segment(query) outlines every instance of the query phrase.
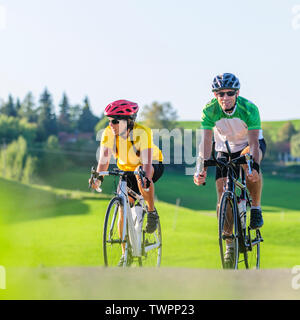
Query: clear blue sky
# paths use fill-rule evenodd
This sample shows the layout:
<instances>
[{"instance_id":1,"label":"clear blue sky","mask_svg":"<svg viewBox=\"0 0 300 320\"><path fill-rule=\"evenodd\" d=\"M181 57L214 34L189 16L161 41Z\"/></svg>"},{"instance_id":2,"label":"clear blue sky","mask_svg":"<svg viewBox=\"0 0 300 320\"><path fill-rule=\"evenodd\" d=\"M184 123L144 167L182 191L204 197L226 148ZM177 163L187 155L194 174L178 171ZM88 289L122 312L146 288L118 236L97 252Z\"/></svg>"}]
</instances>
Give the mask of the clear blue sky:
<instances>
[{"instance_id":1,"label":"clear blue sky","mask_svg":"<svg viewBox=\"0 0 300 320\"><path fill-rule=\"evenodd\" d=\"M9 93L22 99L28 91L32 91L36 99L47 85L57 106L64 91L68 94L71 103L81 103L85 95L89 95L94 113L99 115L110 101L122 98L133 100L142 106L154 101L171 103L178 111L181 120L198 120L202 108L212 97L210 86L214 75L225 72L235 73L241 80L241 95L256 103L260 109L262 121L300 118L300 14L293 12L293 7L300 4L300 0L250 0L206 1L192 0L25 0L0 0L0 94L6 100Z\"/></svg>"}]
</instances>

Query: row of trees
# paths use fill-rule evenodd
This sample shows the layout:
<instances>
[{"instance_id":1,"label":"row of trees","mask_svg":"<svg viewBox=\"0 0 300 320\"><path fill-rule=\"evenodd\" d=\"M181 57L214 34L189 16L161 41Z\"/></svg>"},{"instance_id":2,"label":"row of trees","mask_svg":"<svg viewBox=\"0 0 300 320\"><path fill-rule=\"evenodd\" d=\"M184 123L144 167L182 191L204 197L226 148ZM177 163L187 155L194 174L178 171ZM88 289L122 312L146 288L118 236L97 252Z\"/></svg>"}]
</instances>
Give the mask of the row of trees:
<instances>
[{"instance_id":1,"label":"row of trees","mask_svg":"<svg viewBox=\"0 0 300 320\"><path fill-rule=\"evenodd\" d=\"M22 101L18 98L14 99L12 95L9 96L7 101L0 101L0 175L25 182L30 182L36 176L42 176L55 170L60 170L71 164L72 158L80 161L83 157L78 156L76 152L80 153L82 149L85 156L87 145L93 152L93 158L90 154L89 162L95 159L96 141L89 141L82 143L79 141L71 147L67 145L63 146L59 143L58 132L75 133L79 133L94 132L95 125L99 122L100 118L96 116L92 113L90 103L88 97L85 97L82 104L71 105L66 94L64 93L58 107L58 114L55 113L55 108L51 94L45 89L36 103L32 93L29 92Z\"/></svg>"},{"instance_id":2,"label":"row of trees","mask_svg":"<svg viewBox=\"0 0 300 320\"><path fill-rule=\"evenodd\" d=\"M267 153L266 155L268 159L273 160L278 160L278 154L281 153L291 154L293 157L298 158L300 157L300 130L296 129L292 121L286 121L275 133L273 128L265 127L263 133L265 138L267 142Z\"/></svg>"},{"instance_id":3,"label":"row of trees","mask_svg":"<svg viewBox=\"0 0 300 320\"><path fill-rule=\"evenodd\" d=\"M90 103L88 97L85 97L83 101L83 105L78 104L74 105L71 105L66 94L64 93L59 106L59 113L56 115L52 97L46 88L38 100L38 104L35 103L34 98L30 91L21 102L19 98L15 99L10 94L7 101L0 104L0 115L10 118L9 122L18 122L13 119L18 119L23 121L23 125L28 124L36 124L32 128L36 127L36 141L46 141L50 135L57 135L57 133L61 131L70 133L75 132L93 132L95 126L100 119L92 113ZM2 117L2 125L4 121L5 117Z\"/></svg>"}]
</instances>

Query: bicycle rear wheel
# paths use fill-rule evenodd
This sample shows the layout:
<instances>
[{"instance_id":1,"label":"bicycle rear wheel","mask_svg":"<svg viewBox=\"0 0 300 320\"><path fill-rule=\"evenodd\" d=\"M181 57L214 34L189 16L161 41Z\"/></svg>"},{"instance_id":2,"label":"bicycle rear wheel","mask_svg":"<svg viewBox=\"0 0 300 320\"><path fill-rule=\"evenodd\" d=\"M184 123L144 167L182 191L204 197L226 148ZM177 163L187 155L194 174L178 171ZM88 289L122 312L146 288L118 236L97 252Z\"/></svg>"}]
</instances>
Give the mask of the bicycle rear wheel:
<instances>
[{"instance_id":1,"label":"bicycle rear wheel","mask_svg":"<svg viewBox=\"0 0 300 320\"><path fill-rule=\"evenodd\" d=\"M105 218L103 233L103 250L104 262L105 266L117 266L122 256L122 244L125 248L126 242L122 243L121 235L119 231L119 224L122 228L123 217L120 214L120 209L122 205L121 203L121 199L115 196L110 202L108 206Z\"/></svg>"},{"instance_id":2,"label":"bicycle rear wheel","mask_svg":"<svg viewBox=\"0 0 300 320\"><path fill-rule=\"evenodd\" d=\"M161 263L162 249L162 238L161 225L159 220L158 222L158 226L155 232L150 234L145 231L147 220L147 215L148 214L144 213L143 221L142 242L142 253L141 262L142 266L151 267L159 267Z\"/></svg>"},{"instance_id":3,"label":"bicycle rear wheel","mask_svg":"<svg viewBox=\"0 0 300 320\"><path fill-rule=\"evenodd\" d=\"M238 230L236 208L236 204L232 198L231 193L225 191L222 196L220 201L220 205L218 214L219 230L219 241L220 253L222 265L224 269L238 269L239 249L239 243ZM226 245L230 242L232 243L233 253L231 260L229 261L225 257L227 247Z\"/></svg>"}]
</instances>

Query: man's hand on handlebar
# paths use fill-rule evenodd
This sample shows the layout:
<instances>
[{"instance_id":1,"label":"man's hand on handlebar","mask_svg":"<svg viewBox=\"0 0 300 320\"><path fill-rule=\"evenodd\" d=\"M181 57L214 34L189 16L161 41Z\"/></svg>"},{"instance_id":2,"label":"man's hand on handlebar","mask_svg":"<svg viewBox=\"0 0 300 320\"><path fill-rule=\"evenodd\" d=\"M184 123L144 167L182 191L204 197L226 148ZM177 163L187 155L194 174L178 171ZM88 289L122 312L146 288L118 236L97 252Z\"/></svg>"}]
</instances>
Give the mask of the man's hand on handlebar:
<instances>
[{"instance_id":1,"label":"man's hand on handlebar","mask_svg":"<svg viewBox=\"0 0 300 320\"><path fill-rule=\"evenodd\" d=\"M206 181L207 172L206 170L202 170L199 174L197 173L195 173L194 178L194 183L199 186L205 183Z\"/></svg>"}]
</instances>

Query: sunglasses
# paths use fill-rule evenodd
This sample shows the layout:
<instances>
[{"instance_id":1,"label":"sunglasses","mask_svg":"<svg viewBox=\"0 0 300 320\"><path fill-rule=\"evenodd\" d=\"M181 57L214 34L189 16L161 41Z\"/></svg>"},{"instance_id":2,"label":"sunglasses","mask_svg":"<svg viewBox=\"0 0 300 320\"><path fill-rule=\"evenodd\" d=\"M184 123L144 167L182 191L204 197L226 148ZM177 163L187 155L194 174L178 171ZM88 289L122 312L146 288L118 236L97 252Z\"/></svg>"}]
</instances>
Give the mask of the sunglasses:
<instances>
[{"instance_id":1,"label":"sunglasses","mask_svg":"<svg viewBox=\"0 0 300 320\"><path fill-rule=\"evenodd\" d=\"M110 120L112 119L109 119L109 123L114 124L114 125L119 124L120 120L114 119Z\"/></svg>"},{"instance_id":2,"label":"sunglasses","mask_svg":"<svg viewBox=\"0 0 300 320\"><path fill-rule=\"evenodd\" d=\"M236 91L230 91L226 92L221 92L215 93L218 95L216 96L223 97L226 95L231 97L235 95L236 93Z\"/></svg>"}]
</instances>

